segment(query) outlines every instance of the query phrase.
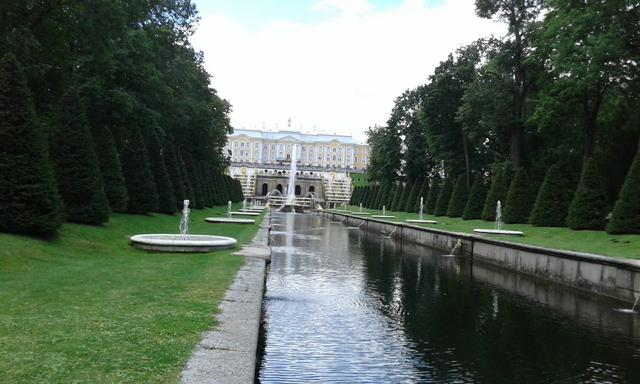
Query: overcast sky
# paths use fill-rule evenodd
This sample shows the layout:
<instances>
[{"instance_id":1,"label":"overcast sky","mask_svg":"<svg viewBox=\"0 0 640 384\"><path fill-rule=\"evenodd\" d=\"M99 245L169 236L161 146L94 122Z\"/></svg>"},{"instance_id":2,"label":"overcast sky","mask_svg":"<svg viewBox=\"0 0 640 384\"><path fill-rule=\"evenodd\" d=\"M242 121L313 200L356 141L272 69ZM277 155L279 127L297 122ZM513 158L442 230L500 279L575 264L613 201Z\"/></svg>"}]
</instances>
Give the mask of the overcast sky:
<instances>
[{"instance_id":1,"label":"overcast sky","mask_svg":"<svg viewBox=\"0 0 640 384\"><path fill-rule=\"evenodd\" d=\"M364 141L367 127L386 122L395 98L405 90L426 82L436 65L455 49L480 37L500 36L506 31L502 24L476 17L472 0L195 0L201 16L200 26L192 39L193 47L204 52L207 71L213 75L212 82L220 96L230 101L233 107L231 118L233 128L286 128L288 118L292 119L292 128L306 132L317 132L351 134L359 141Z\"/></svg>"}]
</instances>

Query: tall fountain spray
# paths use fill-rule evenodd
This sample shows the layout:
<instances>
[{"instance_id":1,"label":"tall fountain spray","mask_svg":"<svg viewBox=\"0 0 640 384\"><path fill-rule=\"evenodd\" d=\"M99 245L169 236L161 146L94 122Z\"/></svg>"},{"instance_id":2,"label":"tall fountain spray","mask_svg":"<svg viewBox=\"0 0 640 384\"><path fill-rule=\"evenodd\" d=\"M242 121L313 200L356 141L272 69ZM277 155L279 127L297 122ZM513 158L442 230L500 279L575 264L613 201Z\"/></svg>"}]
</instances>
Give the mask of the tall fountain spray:
<instances>
[{"instance_id":1,"label":"tall fountain spray","mask_svg":"<svg viewBox=\"0 0 640 384\"><path fill-rule=\"evenodd\" d=\"M386 214L386 207L387 206L383 205L382 210L382 215L385 216Z\"/></svg>"},{"instance_id":2,"label":"tall fountain spray","mask_svg":"<svg viewBox=\"0 0 640 384\"><path fill-rule=\"evenodd\" d=\"M183 204L182 218L179 226L180 235L181 235L183 239L186 239L188 235L189 215L190 211L189 209L189 205L190 201L189 200L185 200L184 199Z\"/></svg>"},{"instance_id":3,"label":"tall fountain spray","mask_svg":"<svg viewBox=\"0 0 640 384\"><path fill-rule=\"evenodd\" d=\"M361 202L359 205L359 212L362 213L363 206Z\"/></svg>"},{"instance_id":4,"label":"tall fountain spray","mask_svg":"<svg viewBox=\"0 0 640 384\"><path fill-rule=\"evenodd\" d=\"M232 201L228 201L227 207L228 205L227 213L227 217L230 218L231 218L232 205Z\"/></svg>"},{"instance_id":5,"label":"tall fountain spray","mask_svg":"<svg viewBox=\"0 0 640 384\"><path fill-rule=\"evenodd\" d=\"M297 145L293 144L292 148L291 157L291 168L289 178L289 183L287 193L286 205L294 205L295 201L295 177L297 170Z\"/></svg>"},{"instance_id":6,"label":"tall fountain spray","mask_svg":"<svg viewBox=\"0 0 640 384\"><path fill-rule=\"evenodd\" d=\"M501 207L501 202L499 199L497 202L496 209L495 228L497 230L502 230L502 226Z\"/></svg>"},{"instance_id":7,"label":"tall fountain spray","mask_svg":"<svg viewBox=\"0 0 640 384\"><path fill-rule=\"evenodd\" d=\"M424 208L423 201L423 197L421 197L420 200L419 218L419 220L423 220L423 212Z\"/></svg>"}]
</instances>

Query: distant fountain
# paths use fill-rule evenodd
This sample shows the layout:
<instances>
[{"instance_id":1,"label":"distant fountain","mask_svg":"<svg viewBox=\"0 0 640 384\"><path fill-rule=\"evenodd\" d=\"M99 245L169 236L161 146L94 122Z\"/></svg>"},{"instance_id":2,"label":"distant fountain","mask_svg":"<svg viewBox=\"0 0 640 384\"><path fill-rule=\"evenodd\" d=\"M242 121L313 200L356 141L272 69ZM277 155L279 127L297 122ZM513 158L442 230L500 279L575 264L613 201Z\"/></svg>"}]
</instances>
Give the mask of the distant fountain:
<instances>
[{"instance_id":1,"label":"distant fountain","mask_svg":"<svg viewBox=\"0 0 640 384\"><path fill-rule=\"evenodd\" d=\"M388 215L386 213L386 207L387 206L383 205L382 210L382 215L373 215L370 217L377 218L393 218L396 216Z\"/></svg>"},{"instance_id":2,"label":"distant fountain","mask_svg":"<svg viewBox=\"0 0 640 384\"><path fill-rule=\"evenodd\" d=\"M359 205L359 213L362 213L363 206L361 202Z\"/></svg>"},{"instance_id":3,"label":"distant fountain","mask_svg":"<svg viewBox=\"0 0 640 384\"><path fill-rule=\"evenodd\" d=\"M286 205L294 205L296 197L295 196L295 177L297 169L297 145L293 144L292 148L291 157L291 166L289 178L289 183L288 187Z\"/></svg>"},{"instance_id":4,"label":"distant fountain","mask_svg":"<svg viewBox=\"0 0 640 384\"><path fill-rule=\"evenodd\" d=\"M227 206L227 213L226 217L208 217L204 220L210 223L218 223L249 224L255 224L255 219L233 218L232 215L258 216L261 213L252 211L251 209L246 209L240 212L232 212L232 201L228 201Z\"/></svg>"},{"instance_id":5,"label":"distant fountain","mask_svg":"<svg viewBox=\"0 0 640 384\"><path fill-rule=\"evenodd\" d=\"M243 198L242 207L244 209L246 209L247 202L246 197L244 200Z\"/></svg>"},{"instance_id":6,"label":"distant fountain","mask_svg":"<svg viewBox=\"0 0 640 384\"><path fill-rule=\"evenodd\" d=\"M203 252L207 252L218 249L226 249L231 248L236 244L236 240L228 237L205 235L197 235L189 234L189 200L184 200L183 204L182 217L179 226L179 234L145 234L135 235L130 237L131 243L134 247L148 251L159 252L179 252L184 253Z\"/></svg>"},{"instance_id":7,"label":"distant fountain","mask_svg":"<svg viewBox=\"0 0 640 384\"><path fill-rule=\"evenodd\" d=\"M502 209L500 200L498 200L497 203L496 207L495 224L495 229L498 230L502 230L502 224L503 226L502 219L502 215L501 211Z\"/></svg>"},{"instance_id":8,"label":"distant fountain","mask_svg":"<svg viewBox=\"0 0 640 384\"><path fill-rule=\"evenodd\" d=\"M384 204L382 210L382 215L385 216L386 214L386 207Z\"/></svg>"},{"instance_id":9,"label":"distant fountain","mask_svg":"<svg viewBox=\"0 0 640 384\"><path fill-rule=\"evenodd\" d=\"M227 217L230 218L231 218L232 202L230 201L228 201L227 208L228 206L227 211Z\"/></svg>"},{"instance_id":10,"label":"distant fountain","mask_svg":"<svg viewBox=\"0 0 640 384\"><path fill-rule=\"evenodd\" d=\"M431 224L436 224L437 222L438 221L430 220L424 220L423 218L424 206L423 201L423 197L420 198L419 215L419 219L407 219L406 221L410 223Z\"/></svg>"},{"instance_id":11,"label":"distant fountain","mask_svg":"<svg viewBox=\"0 0 640 384\"><path fill-rule=\"evenodd\" d=\"M475 233L485 234L502 235L519 236L523 236L525 234L521 231L507 230L502 229L503 225L502 218L502 205L500 200L498 200L496 206L495 229L474 229Z\"/></svg>"}]
</instances>

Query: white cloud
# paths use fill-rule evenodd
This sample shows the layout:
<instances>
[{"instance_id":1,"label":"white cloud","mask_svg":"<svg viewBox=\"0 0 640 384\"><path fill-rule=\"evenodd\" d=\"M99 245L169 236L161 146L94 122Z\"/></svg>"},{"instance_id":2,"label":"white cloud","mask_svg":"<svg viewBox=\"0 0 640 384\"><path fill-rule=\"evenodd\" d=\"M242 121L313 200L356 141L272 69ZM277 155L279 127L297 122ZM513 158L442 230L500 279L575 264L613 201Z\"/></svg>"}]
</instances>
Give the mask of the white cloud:
<instances>
[{"instance_id":1,"label":"white cloud","mask_svg":"<svg viewBox=\"0 0 640 384\"><path fill-rule=\"evenodd\" d=\"M222 14L204 14L199 28L192 41L196 49L204 51L207 70L214 76L212 82L222 97L227 99L233 104L232 123L235 128L261 128L264 122L269 129L278 122L281 129L290 116L296 129L303 123L306 132L316 125L317 131L353 134L358 140L364 140L367 127L385 122L393 105L393 100L405 90L426 82L436 65L455 49L478 38L505 32L503 25L475 17L473 0L447 0L444 5L429 9L422 0L408 0L399 7L375 12L365 0L320 0L313 9L334 11L339 12L323 21L312 24L302 24L284 20L273 22L258 30L253 30Z\"/></svg>"}]
</instances>

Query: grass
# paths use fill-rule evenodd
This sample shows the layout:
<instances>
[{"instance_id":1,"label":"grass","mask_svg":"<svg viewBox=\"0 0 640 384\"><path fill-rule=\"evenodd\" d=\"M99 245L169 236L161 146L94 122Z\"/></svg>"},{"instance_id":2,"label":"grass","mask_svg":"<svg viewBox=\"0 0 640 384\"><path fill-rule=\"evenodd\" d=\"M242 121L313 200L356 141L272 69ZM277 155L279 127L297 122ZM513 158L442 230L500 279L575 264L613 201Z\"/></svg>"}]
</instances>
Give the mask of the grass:
<instances>
[{"instance_id":1,"label":"grass","mask_svg":"<svg viewBox=\"0 0 640 384\"><path fill-rule=\"evenodd\" d=\"M176 383L184 365L204 331L214 325L213 313L243 261L230 250L204 254L161 254L146 253L129 246L128 236L139 233L177 233L180 216L154 215L150 216L114 214L108 224L99 227L69 224L64 224L56 238L47 240L0 233L0 382L7 383ZM236 238L239 245L251 241L259 225L218 225L205 223L203 217L226 214L226 206L204 210L192 210L190 233L226 235Z\"/></svg>"},{"instance_id":2,"label":"grass","mask_svg":"<svg viewBox=\"0 0 640 384\"><path fill-rule=\"evenodd\" d=\"M603 231L575 231L567 228L545 227L537 227L527 224L504 224L502 229L523 231L526 235L522 237L510 236L491 236L491 238L558 249L576 251L630 259L640 259L640 235L611 235ZM470 220L466 221L459 218L451 218L444 216L435 217L431 215L424 215L425 220L438 220L438 224L413 224L420 226L434 228L453 232L472 233L474 228L494 228L494 223L480 220ZM387 214L396 216L392 219L383 219L391 221L404 221L408 219L417 219L419 215L412 213L387 211ZM373 214L381 214L382 211L363 209L363 212L369 212ZM355 212L359 211L359 207L352 206L347 209Z\"/></svg>"}]
</instances>

